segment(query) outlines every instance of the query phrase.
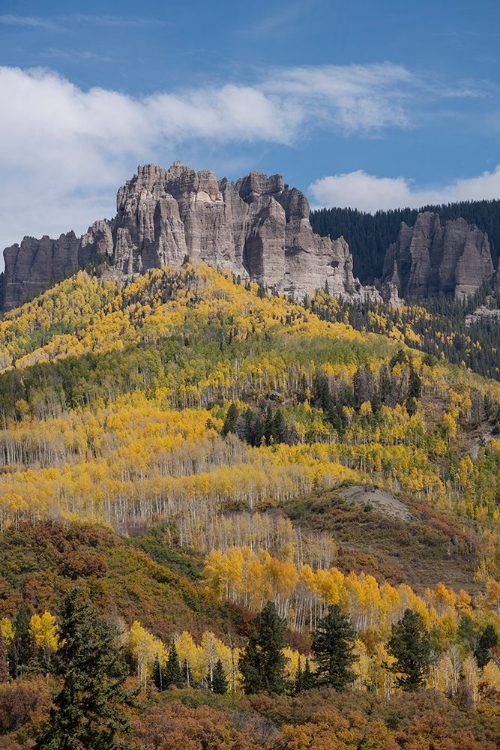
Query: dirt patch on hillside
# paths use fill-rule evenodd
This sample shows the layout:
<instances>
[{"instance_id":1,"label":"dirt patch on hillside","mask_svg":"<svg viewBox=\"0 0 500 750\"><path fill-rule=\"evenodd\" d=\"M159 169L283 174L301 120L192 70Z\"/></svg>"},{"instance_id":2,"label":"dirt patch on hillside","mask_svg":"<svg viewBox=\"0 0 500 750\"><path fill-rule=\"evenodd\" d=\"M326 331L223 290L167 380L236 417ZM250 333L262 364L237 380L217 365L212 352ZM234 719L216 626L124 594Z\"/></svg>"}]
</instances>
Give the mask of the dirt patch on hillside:
<instances>
[{"instance_id":1,"label":"dirt patch on hillside","mask_svg":"<svg viewBox=\"0 0 500 750\"><path fill-rule=\"evenodd\" d=\"M343 489L339 494L343 499L354 503L362 507L370 506L373 511L386 517L401 520L407 522L411 522L416 520L405 505L390 493L366 486L355 486Z\"/></svg>"}]
</instances>

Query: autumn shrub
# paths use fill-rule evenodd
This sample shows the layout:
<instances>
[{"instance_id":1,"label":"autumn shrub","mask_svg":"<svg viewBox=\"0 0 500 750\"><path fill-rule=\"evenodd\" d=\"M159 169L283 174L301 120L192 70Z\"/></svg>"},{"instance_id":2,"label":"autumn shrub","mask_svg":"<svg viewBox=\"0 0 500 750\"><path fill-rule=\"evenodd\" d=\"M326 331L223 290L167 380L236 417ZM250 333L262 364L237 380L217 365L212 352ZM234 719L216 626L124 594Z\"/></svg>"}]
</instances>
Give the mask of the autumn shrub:
<instances>
[{"instance_id":1,"label":"autumn shrub","mask_svg":"<svg viewBox=\"0 0 500 750\"><path fill-rule=\"evenodd\" d=\"M193 708L188 707L179 702L173 702L161 707L157 706L146 717L133 721L133 737L145 747L161 750L227 750L250 750L259 746L250 728L240 731L235 728L228 717L221 711L204 706Z\"/></svg>"},{"instance_id":2,"label":"autumn shrub","mask_svg":"<svg viewBox=\"0 0 500 750\"><path fill-rule=\"evenodd\" d=\"M51 692L52 682L43 677L34 677L30 679L16 680L9 684L0 685L0 733L12 732L28 724L37 726L46 718L51 704Z\"/></svg>"}]
</instances>

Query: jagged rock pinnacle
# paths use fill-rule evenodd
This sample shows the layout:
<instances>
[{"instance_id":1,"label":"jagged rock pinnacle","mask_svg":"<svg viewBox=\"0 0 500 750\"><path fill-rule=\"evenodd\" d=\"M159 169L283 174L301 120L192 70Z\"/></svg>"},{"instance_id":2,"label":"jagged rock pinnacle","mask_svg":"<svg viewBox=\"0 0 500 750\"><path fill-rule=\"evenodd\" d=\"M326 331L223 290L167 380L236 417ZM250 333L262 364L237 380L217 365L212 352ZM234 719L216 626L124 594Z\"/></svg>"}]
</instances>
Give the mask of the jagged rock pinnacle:
<instances>
[{"instance_id":1,"label":"jagged rock pinnacle","mask_svg":"<svg viewBox=\"0 0 500 750\"><path fill-rule=\"evenodd\" d=\"M56 240L25 238L20 245L5 249L4 308L12 307L89 264L99 264L104 258L118 276L126 278L166 264L180 265L186 257L229 269L243 278L249 278L277 291L290 293L298 298L326 284L334 294L351 293L357 284L352 272L352 257L343 238L334 241L314 235L309 220L309 203L300 191L288 188L280 175L267 176L259 172L253 172L234 183L217 179L213 172L193 170L176 160L168 169L150 164L138 167L137 174L117 191L117 216L111 221L97 220L79 240L72 232Z\"/></svg>"}]
</instances>

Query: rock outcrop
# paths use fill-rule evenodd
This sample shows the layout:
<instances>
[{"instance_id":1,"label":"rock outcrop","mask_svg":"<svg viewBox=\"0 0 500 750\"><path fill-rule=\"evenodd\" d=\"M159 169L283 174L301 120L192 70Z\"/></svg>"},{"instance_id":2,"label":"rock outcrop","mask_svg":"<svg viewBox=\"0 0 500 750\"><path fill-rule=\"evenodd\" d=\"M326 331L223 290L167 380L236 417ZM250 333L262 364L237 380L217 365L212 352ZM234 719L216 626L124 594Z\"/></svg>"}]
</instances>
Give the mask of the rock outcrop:
<instances>
[{"instance_id":1,"label":"rock outcrop","mask_svg":"<svg viewBox=\"0 0 500 750\"><path fill-rule=\"evenodd\" d=\"M385 256L382 281L396 285L400 297L409 297L450 296L456 299L460 299L472 294L485 283L492 279L494 272L488 237L474 225L469 225L463 218L441 224L439 216L434 213L426 212L418 214L414 227L408 227L403 221L396 242L389 247Z\"/></svg>"},{"instance_id":2,"label":"rock outcrop","mask_svg":"<svg viewBox=\"0 0 500 750\"><path fill-rule=\"evenodd\" d=\"M46 236L39 240L31 237L25 237L20 246L16 244L4 250L4 258L5 264L3 296L5 309L17 306L26 300L39 294L51 285L68 277L77 271L80 266L79 255L80 241L72 231L67 234L62 234L57 241Z\"/></svg>"},{"instance_id":3,"label":"rock outcrop","mask_svg":"<svg viewBox=\"0 0 500 750\"><path fill-rule=\"evenodd\" d=\"M230 270L265 287L290 294L299 299L319 288L327 287L333 293L340 296L383 298L391 304L406 296L448 295L460 298L474 292L494 275L487 235L460 219L441 225L438 214L420 213L413 228L402 223L397 241L386 252L380 293L373 287L362 287L354 277L352 257L344 238L334 240L314 234L309 219L309 204L302 192L286 185L280 175L267 176L256 171L233 183L224 178L218 181L214 173L206 171L197 172L176 161L168 170L152 165L140 166L136 175L118 190L115 219L96 221L80 239L72 231L55 240L45 236L40 241L30 237L4 251L3 309L11 309L80 269L107 269L116 278L125 280L164 264L180 265L186 257Z\"/></svg>"},{"instance_id":4,"label":"rock outcrop","mask_svg":"<svg viewBox=\"0 0 500 750\"><path fill-rule=\"evenodd\" d=\"M20 246L15 245L5 250L4 309L11 308L82 267L101 264L105 259L118 277L127 278L165 264L180 265L186 257L229 269L243 278L249 278L268 288L292 294L298 298L326 284L334 294L348 294L360 286L353 277L351 253L343 238L334 241L314 234L309 221L309 203L298 189L289 189L280 175L267 176L256 171L234 183L217 179L213 172L205 171L197 172L176 161L168 170L152 165L139 167L137 174L118 191L116 217L111 221L102 220L94 223L79 241L72 232L58 240L25 238Z\"/></svg>"}]
</instances>

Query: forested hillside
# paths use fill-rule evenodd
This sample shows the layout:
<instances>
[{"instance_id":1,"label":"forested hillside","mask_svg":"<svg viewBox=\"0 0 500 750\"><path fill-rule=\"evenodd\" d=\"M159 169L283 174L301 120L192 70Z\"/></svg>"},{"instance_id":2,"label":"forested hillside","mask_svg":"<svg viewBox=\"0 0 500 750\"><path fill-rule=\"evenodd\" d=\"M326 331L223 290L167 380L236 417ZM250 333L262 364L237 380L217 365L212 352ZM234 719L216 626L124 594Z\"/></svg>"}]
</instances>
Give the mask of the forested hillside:
<instances>
[{"instance_id":1,"label":"forested hillside","mask_svg":"<svg viewBox=\"0 0 500 750\"><path fill-rule=\"evenodd\" d=\"M494 749L498 742L500 599L500 384L419 351L419 337L403 317L397 324L369 309L378 333L355 330L347 321L348 311L323 291L302 307L209 267L186 265L154 270L123 287L81 273L3 317L0 328L0 748L50 747L68 708L63 701L75 662L97 707L106 685L116 685L114 725L107 736L118 736L129 722L134 743L144 748L336 748L417 747L439 731L445 747ZM83 636L93 621L105 647L88 637L99 657L100 681L91 670ZM333 655L343 669L331 669L327 633L341 632L342 649ZM416 670L408 666L401 644L407 635L420 655ZM57 709L46 726L52 695ZM78 731L85 732L85 705L82 710ZM125 698L125 691L139 689L141 697Z\"/></svg>"},{"instance_id":2,"label":"forested hillside","mask_svg":"<svg viewBox=\"0 0 500 750\"><path fill-rule=\"evenodd\" d=\"M482 201L465 201L444 205L428 205L418 209L397 209L386 211L377 211L374 215L349 208L335 208L312 211L310 219L313 230L323 236L330 236L333 240L343 235L353 255L354 273L363 284L372 284L374 280L381 277L385 252L391 243L395 242L402 221L409 226L414 225L418 212L428 211L439 214L442 222L462 218L470 224L474 224L482 231L488 233L493 261L496 268L500 249L500 200L486 200Z\"/></svg>"},{"instance_id":3,"label":"forested hillside","mask_svg":"<svg viewBox=\"0 0 500 750\"><path fill-rule=\"evenodd\" d=\"M365 298L362 302L336 298L322 290L304 300L305 306L324 320L347 322L357 330L387 335L438 359L470 369L488 378L500 379L499 319L496 315L499 300L497 295L489 289L483 288L465 300L457 301L445 298L433 298L417 300L407 300L397 307ZM480 306L484 314L477 316L473 314Z\"/></svg>"}]
</instances>

